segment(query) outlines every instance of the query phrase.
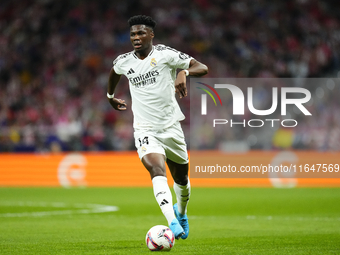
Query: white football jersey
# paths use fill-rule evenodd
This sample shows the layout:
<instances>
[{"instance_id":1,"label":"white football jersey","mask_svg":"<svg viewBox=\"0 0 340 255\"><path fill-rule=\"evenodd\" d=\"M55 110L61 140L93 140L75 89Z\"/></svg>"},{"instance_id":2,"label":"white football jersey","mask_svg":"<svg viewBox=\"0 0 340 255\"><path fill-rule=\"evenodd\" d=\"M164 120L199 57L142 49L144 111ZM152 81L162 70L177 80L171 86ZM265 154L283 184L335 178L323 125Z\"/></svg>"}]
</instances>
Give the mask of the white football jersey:
<instances>
[{"instance_id":1,"label":"white football jersey","mask_svg":"<svg viewBox=\"0 0 340 255\"><path fill-rule=\"evenodd\" d=\"M186 69L189 68L189 64L192 58L188 55L171 48L164 45L155 45L147 57L142 60L137 57L134 51L120 55L113 61L113 67L115 72L120 75L124 75L128 78L130 91L132 99L132 109L134 117L133 127L136 129L164 129L185 118L178 105L175 95L175 88L174 84L176 77L176 68Z\"/></svg>"}]
</instances>

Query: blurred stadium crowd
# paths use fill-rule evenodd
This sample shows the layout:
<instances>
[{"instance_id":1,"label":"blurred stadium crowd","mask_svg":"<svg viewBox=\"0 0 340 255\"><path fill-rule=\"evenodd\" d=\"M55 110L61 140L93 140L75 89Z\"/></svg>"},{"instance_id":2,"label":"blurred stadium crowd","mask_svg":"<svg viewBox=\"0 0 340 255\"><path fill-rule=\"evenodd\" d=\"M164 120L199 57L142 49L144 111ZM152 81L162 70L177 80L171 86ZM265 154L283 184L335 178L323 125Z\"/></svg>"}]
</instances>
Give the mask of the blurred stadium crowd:
<instances>
[{"instance_id":1,"label":"blurred stadium crowd","mask_svg":"<svg viewBox=\"0 0 340 255\"><path fill-rule=\"evenodd\" d=\"M134 150L132 115L130 108L127 112L115 112L106 100L106 88L109 71L116 56L132 50L127 22L128 18L137 14L151 15L157 22L155 44L162 43L187 53L209 66L209 77L337 77L340 66L340 1L292 0L283 1L273 0L187 0L181 1L123 0L107 1L101 0L77 1L55 0L34 0L21 1L1 0L0 5L0 152L12 152ZM321 117L324 121L305 122L296 132L308 137L284 146L275 143L275 132L269 143L261 139L267 134L258 134L259 139L251 140L251 148L264 149L295 147L303 149L340 150L340 127L339 83L330 93L323 93L317 106ZM116 90L116 97L125 99L131 105L127 79L123 78ZM187 118L183 123L185 133L189 133L189 97L179 102ZM250 141L236 133L231 133L229 138ZM311 141L314 135L324 133L317 143ZM201 148L209 148L202 139Z\"/></svg>"}]
</instances>

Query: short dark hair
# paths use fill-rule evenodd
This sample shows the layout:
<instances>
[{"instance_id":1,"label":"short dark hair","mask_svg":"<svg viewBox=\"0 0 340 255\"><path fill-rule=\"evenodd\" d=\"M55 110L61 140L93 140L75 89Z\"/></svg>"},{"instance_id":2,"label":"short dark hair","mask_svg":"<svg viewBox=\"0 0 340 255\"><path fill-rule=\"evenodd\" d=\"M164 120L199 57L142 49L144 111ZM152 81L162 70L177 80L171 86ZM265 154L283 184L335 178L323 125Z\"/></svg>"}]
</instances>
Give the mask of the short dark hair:
<instances>
[{"instance_id":1,"label":"short dark hair","mask_svg":"<svg viewBox=\"0 0 340 255\"><path fill-rule=\"evenodd\" d=\"M130 27L130 28L135 25L144 25L151 28L153 31L154 27L155 29L156 23L150 16L142 15L137 15L132 17L127 21Z\"/></svg>"}]
</instances>

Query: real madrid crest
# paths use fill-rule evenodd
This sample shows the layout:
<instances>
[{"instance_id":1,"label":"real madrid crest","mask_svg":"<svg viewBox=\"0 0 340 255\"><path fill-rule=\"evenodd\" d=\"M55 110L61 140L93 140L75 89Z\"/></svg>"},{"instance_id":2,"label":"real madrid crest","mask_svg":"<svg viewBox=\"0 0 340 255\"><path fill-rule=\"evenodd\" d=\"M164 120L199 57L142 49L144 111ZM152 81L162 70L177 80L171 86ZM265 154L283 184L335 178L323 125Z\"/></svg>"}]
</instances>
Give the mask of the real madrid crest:
<instances>
[{"instance_id":1,"label":"real madrid crest","mask_svg":"<svg viewBox=\"0 0 340 255\"><path fill-rule=\"evenodd\" d=\"M155 58L152 58L150 64L153 68L154 67L157 65L157 62Z\"/></svg>"}]
</instances>

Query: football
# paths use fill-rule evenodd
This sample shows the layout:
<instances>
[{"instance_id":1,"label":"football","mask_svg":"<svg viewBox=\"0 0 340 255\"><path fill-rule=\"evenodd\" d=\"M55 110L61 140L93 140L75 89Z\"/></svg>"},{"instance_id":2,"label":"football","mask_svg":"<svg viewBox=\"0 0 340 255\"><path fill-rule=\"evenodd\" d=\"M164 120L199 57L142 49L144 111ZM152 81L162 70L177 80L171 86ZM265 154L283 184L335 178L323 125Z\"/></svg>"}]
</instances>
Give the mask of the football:
<instances>
[{"instance_id":1,"label":"football","mask_svg":"<svg viewBox=\"0 0 340 255\"><path fill-rule=\"evenodd\" d=\"M146 244L150 251L170 251L172 247L173 247L175 242L175 238L173 233L170 229L169 227L161 225L158 225L154 226L147 232L146 237Z\"/></svg>"}]
</instances>

